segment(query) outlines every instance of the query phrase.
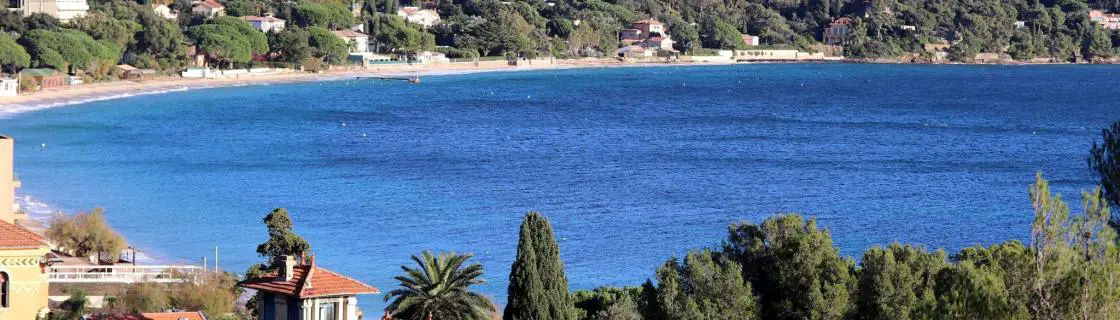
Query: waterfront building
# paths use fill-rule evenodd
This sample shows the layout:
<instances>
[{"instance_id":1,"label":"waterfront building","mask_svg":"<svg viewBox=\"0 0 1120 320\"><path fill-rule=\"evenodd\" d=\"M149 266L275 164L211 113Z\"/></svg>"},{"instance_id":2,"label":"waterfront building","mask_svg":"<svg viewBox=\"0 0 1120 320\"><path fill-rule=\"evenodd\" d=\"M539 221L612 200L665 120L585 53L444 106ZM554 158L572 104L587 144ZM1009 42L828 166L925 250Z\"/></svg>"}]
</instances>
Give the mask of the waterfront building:
<instances>
[{"instance_id":1,"label":"waterfront building","mask_svg":"<svg viewBox=\"0 0 1120 320\"><path fill-rule=\"evenodd\" d=\"M208 18L220 17L225 15L225 6L213 0L202 0L193 2L192 7L192 14L199 15Z\"/></svg>"},{"instance_id":2,"label":"waterfront building","mask_svg":"<svg viewBox=\"0 0 1120 320\"><path fill-rule=\"evenodd\" d=\"M669 35L665 34L665 28L664 24L654 18L650 18L632 22L630 28L620 30L619 35L619 39L623 47L615 52L621 57L653 57L658 51L677 52L673 47L675 43ZM634 46L639 48L632 48Z\"/></svg>"},{"instance_id":3,"label":"waterfront building","mask_svg":"<svg viewBox=\"0 0 1120 320\"><path fill-rule=\"evenodd\" d=\"M297 261L293 256L285 256L272 263L278 268L276 272L245 280L237 284L243 288L256 290L257 320L358 320L362 314L357 305L357 295L368 294L380 294L379 289L353 279L317 266L313 257Z\"/></svg>"},{"instance_id":4,"label":"waterfront building","mask_svg":"<svg viewBox=\"0 0 1120 320\"><path fill-rule=\"evenodd\" d=\"M823 33L823 42L829 45L841 45L847 42L849 33L849 24L853 21L849 18L844 17L833 20Z\"/></svg>"},{"instance_id":5,"label":"waterfront building","mask_svg":"<svg viewBox=\"0 0 1120 320\"><path fill-rule=\"evenodd\" d=\"M18 7L24 17L29 16L35 13L43 13L59 19L63 23L69 22L71 19L84 16L89 11L89 6L87 0L20 0Z\"/></svg>"},{"instance_id":6,"label":"waterfront building","mask_svg":"<svg viewBox=\"0 0 1120 320\"><path fill-rule=\"evenodd\" d=\"M151 6L153 11L157 14L169 20L177 20L178 16L178 13L166 5L153 3Z\"/></svg>"},{"instance_id":7,"label":"waterfront building","mask_svg":"<svg viewBox=\"0 0 1120 320\"><path fill-rule=\"evenodd\" d=\"M760 45L760 38L757 36L755 36L747 34L743 34L742 37L744 41L747 46L756 46Z\"/></svg>"},{"instance_id":8,"label":"waterfront building","mask_svg":"<svg viewBox=\"0 0 1120 320\"><path fill-rule=\"evenodd\" d=\"M18 88L19 84L17 79L5 78L0 78L0 96L14 96L18 95Z\"/></svg>"},{"instance_id":9,"label":"waterfront building","mask_svg":"<svg viewBox=\"0 0 1120 320\"><path fill-rule=\"evenodd\" d=\"M24 228L6 221L0 221L0 319L37 319L49 312L48 305L48 273L45 256L51 251L44 238Z\"/></svg>"},{"instance_id":10,"label":"waterfront building","mask_svg":"<svg viewBox=\"0 0 1120 320\"><path fill-rule=\"evenodd\" d=\"M427 28L437 25L442 20L437 11L426 9L422 9L418 7L402 7L397 11L397 15L403 18L408 22L418 24Z\"/></svg>"},{"instance_id":11,"label":"waterfront building","mask_svg":"<svg viewBox=\"0 0 1120 320\"><path fill-rule=\"evenodd\" d=\"M276 18L271 14L267 14L264 16L243 16L239 19L249 22L255 28L265 33L272 32L279 32L285 29L286 21L282 19Z\"/></svg>"},{"instance_id":12,"label":"waterfront building","mask_svg":"<svg viewBox=\"0 0 1120 320\"><path fill-rule=\"evenodd\" d=\"M31 79L36 85L38 90L47 89L66 85L66 77L57 71L52 69L41 68L39 69L23 69L20 74L24 78Z\"/></svg>"},{"instance_id":13,"label":"waterfront building","mask_svg":"<svg viewBox=\"0 0 1120 320\"><path fill-rule=\"evenodd\" d=\"M346 42L349 48L349 53L362 53L370 51L369 48L368 35L355 31L346 29L348 30L342 30L330 31L336 36L340 38Z\"/></svg>"}]
</instances>

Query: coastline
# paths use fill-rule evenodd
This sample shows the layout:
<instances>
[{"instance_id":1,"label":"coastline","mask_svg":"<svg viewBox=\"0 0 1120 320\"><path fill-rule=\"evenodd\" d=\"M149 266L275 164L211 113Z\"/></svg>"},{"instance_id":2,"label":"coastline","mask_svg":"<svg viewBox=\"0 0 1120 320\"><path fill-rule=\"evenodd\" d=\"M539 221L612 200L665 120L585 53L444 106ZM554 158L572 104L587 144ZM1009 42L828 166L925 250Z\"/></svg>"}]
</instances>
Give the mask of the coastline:
<instances>
[{"instance_id":1,"label":"coastline","mask_svg":"<svg viewBox=\"0 0 1120 320\"><path fill-rule=\"evenodd\" d=\"M609 67L640 67L694 65L715 65L711 63L679 62L641 63L626 63L610 59L597 59L593 60L555 60L553 64L535 65L509 66L506 61L489 61L476 63L453 63L430 66L416 67L405 65L398 65L356 70L336 70L317 73L294 71L221 78L203 78L199 79L175 77L137 82L119 80L81 85L52 88L30 94L6 97L0 103L0 117L42 109L144 95L222 87L339 80L358 76L407 77L417 74L421 77L489 72L502 72Z\"/></svg>"}]
</instances>

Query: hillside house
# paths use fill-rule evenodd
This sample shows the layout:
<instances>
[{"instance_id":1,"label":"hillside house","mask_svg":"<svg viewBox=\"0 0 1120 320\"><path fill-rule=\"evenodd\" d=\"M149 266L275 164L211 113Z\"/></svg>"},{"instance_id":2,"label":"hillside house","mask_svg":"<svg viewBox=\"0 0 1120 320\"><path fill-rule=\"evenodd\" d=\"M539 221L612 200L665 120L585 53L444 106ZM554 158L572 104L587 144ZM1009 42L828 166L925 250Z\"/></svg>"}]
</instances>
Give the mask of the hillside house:
<instances>
[{"instance_id":1,"label":"hillside house","mask_svg":"<svg viewBox=\"0 0 1120 320\"><path fill-rule=\"evenodd\" d=\"M196 1L192 3L192 13L210 19L217 17L225 16L225 6L213 0L203 0L201 1Z\"/></svg>"},{"instance_id":2,"label":"hillside house","mask_svg":"<svg viewBox=\"0 0 1120 320\"><path fill-rule=\"evenodd\" d=\"M851 18L844 17L833 20L825 30L824 29L822 40L829 45L841 45L847 42L849 34L849 26L852 22Z\"/></svg>"},{"instance_id":3,"label":"hillside house","mask_svg":"<svg viewBox=\"0 0 1120 320\"><path fill-rule=\"evenodd\" d=\"M437 11L426 9L422 9L418 7L402 7L397 11L397 15L403 18L408 22L418 24L427 28L432 27L440 23L441 18Z\"/></svg>"},{"instance_id":4,"label":"hillside house","mask_svg":"<svg viewBox=\"0 0 1120 320\"><path fill-rule=\"evenodd\" d=\"M169 20L177 20L178 16L178 12L163 4L159 4L153 3L151 5L153 12L162 17Z\"/></svg>"},{"instance_id":5,"label":"hillside house","mask_svg":"<svg viewBox=\"0 0 1120 320\"><path fill-rule=\"evenodd\" d=\"M75 18L85 16L90 8L86 0L19 0L18 7L24 17L30 16L35 13L43 13L59 19L61 22L66 23Z\"/></svg>"},{"instance_id":6,"label":"hillside house","mask_svg":"<svg viewBox=\"0 0 1120 320\"><path fill-rule=\"evenodd\" d=\"M286 21L282 19L276 18L271 14L267 14L264 16L242 16L240 19L249 23L255 28L264 33L275 32L279 32L285 29L286 25Z\"/></svg>"},{"instance_id":7,"label":"hillside house","mask_svg":"<svg viewBox=\"0 0 1120 320\"><path fill-rule=\"evenodd\" d=\"M348 30L342 30L330 31L336 36L347 42L349 53L353 54L369 52L369 39L368 35L355 31L346 29Z\"/></svg>"}]
</instances>

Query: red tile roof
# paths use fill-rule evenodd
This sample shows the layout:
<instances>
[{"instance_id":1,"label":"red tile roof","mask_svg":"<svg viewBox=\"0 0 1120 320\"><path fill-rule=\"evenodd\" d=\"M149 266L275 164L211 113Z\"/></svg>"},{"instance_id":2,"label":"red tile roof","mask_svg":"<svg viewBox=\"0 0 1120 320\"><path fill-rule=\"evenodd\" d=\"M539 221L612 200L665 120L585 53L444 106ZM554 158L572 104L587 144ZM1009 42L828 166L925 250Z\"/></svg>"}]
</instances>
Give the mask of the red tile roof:
<instances>
[{"instance_id":1,"label":"red tile roof","mask_svg":"<svg viewBox=\"0 0 1120 320\"><path fill-rule=\"evenodd\" d=\"M22 227L4 221L0 221L0 250L9 250L22 249L39 248L46 245L45 239L38 235Z\"/></svg>"},{"instance_id":2,"label":"red tile roof","mask_svg":"<svg viewBox=\"0 0 1120 320\"><path fill-rule=\"evenodd\" d=\"M213 0L206 0L199 2L198 5L206 6L207 7L216 9L220 9L225 8L225 6Z\"/></svg>"},{"instance_id":3,"label":"red tile roof","mask_svg":"<svg viewBox=\"0 0 1120 320\"><path fill-rule=\"evenodd\" d=\"M164 312L162 313L123 314L103 315L93 315L87 319L94 320L206 320L206 317L200 312Z\"/></svg>"},{"instance_id":4,"label":"red tile roof","mask_svg":"<svg viewBox=\"0 0 1120 320\"><path fill-rule=\"evenodd\" d=\"M316 266L312 264L293 267L293 276L287 281L278 280L277 274L265 274L258 278L248 279L238 283L242 287L288 296L303 298L326 296L366 294L380 294L379 289L356 280Z\"/></svg>"},{"instance_id":5,"label":"red tile roof","mask_svg":"<svg viewBox=\"0 0 1120 320\"><path fill-rule=\"evenodd\" d=\"M363 37L368 36L362 33L347 29L344 30L342 30L332 31L330 32L337 36L343 38L354 38Z\"/></svg>"},{"instance_id":6,"label":"red tile roof","mask_svg":"<svg viewBox=\"0 0 1120 320\"><path fill-rule=\"evenodd\" d=\"M241 16L240 19L246 21L252 21L275 22L281 22L285 21L285 20L273 17L274 16L263 16L265 17L257 16Z\"/></svg>"}]
</instances>

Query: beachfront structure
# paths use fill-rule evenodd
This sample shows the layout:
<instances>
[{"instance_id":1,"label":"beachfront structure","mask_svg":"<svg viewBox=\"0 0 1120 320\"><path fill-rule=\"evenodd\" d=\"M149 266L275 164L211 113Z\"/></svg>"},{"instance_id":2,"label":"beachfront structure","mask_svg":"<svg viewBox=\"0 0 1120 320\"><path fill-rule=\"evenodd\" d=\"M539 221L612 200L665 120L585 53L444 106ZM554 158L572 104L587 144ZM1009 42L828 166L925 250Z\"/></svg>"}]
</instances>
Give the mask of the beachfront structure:
<instances>
[{"instance_id":1,"label":"beachfront structure","mask_svg":"<svg viewBox=\"0 0 1120 320\"><path fill-rule=\"evenodd\" d=\"M90 8L86 0L20 0L18 7L24 17L30 16L35 13L43 13L59 19L63 23L69 22L71 19L83 16L87 13Z\"/></svg>"},{"instance_id":2,"label":"beachfront structure","mask_svg":"<svg viewBox=\"0 0 1120 320\"><path fill-rule=\"evenodd\" d=\"M626 58L644 58L653 57L656 52L652 50L648 50L642 46L634 45L623 47L615 51L617 57Z\"/></svg>"},{"instance_id":3,"label":"beachfront structure","mask_svg":"<svg viewBox=\"0 0 1120 320\"><path fill-rule=\"evenodd\" d=\"M153 3L151 5L153 12L169 20L177 20L178 16L178 13L166 5Z\"/></svg>"},{"instance_id":4,"label":"beachfront structure","mask_svg":"<svg viewBox=\"0 0 1120 320\"><path fill-rule=\"evenodd\" d=\"M0 78L0 97L13 96L18 95L18 88L19 84L17 79L4 78Z\"/></svg>"},{"instance_id":5,"label":"beachfront structure","mask_svg":"<svg viewBox=\"0 0 1120 320\"><path fill-rule=\"evenodd\" d=\"M0 221L0 319L37 319L49 312L48 305L48 277L45 257L50 251L49 246L43 238L24 228L6 221Z\"/></svg>"},{"instance_id":6,"label":"beachfront structure","mask_svg":"<svg viewBox=\"0 0 1120 320\"><path fill-rule=\"evenodd\" d=\"M267 14L264 16L243 16L239 18L249 23L255 28L265 33L274 32L279 32L285 29L286 21L282 19L276 18L271 14Z\"/></svg>"},{"instance_id":7,"label":"beachfront structure","mask_svg":"<svg viewBox=\"0 0 1120 320\"><path fill-rule=\"evenodd\" d=\"M0 135L0 221L11 223L15 223L20 217L18 213L20 208L14 201L15 189L19 188L21 183L14 173L14 139L8 136Z\"/></svg>"},{"instance_id":8,"label":"beachfront structure","mask_svg":"<svg viewBox=\"0 0 1120 320\"><path fill-rule=\"evenodd\" d=\"M158 313L144 313L122 314L96 314L83 318L90 320L208 320L202 312L160 312Z\"/></svg>"},{"instance_id":9,"label":"beachfront structure","mask_svg":"<svg viewBox=\"0 0 1120 320\"><path fill-rule=\"evenodd\" d=\"M676 52L676 51L673 47L674 41L668 36L659 36L657 37L651 37L647 39L640 44L645 50L654 52L655 54L657 51Z\"/></svg>"},{"instance_id":10,"label":"beachfront structure","mask_svg":"<svg viewBox=\"0 0 1120 320\"><path fill-rule=\"evenodd\" d=\"M823 42L829 45L840 45L847 42L849 31L849 24L853 21L849 18L844 17L833 20L823 33Z\"/></svg>"},{"instance_id":11,"label":"beachfront structure","mask_svg":"<svg viewBox=\"0 0 1120 320\"><path fill-rule=\"evenodd\" d=\"M1105 29L1112 30L1120 30L1120 14L1112 13L1106 13L1101 10L1091 10L1089 14L1090 20L1100 25Z\"/></svg>"},{"instance_id":12,"label":"beachfront structure","mask_svg":"<svg viewBox=\"0 0 1120 320\"><path fill-rule=\"evenodd\" d=\"M380 294L379 289L320 267L316 266L313 257L297 261L293 256L283 256L272 263L278 268L276 272L245 280L237 284L244 288L256 290L257 320L358 320L361 316L361 311L357 305L357 295L368 294Z\"/></svg>"},{"instance_id":13,"label":"beachfront structure","mask_svg":"<svg viewBox=\"0 0 1120 320\"><path fill-rule=\"evenodd\" d=\"M428 9L422 9L418 7L402 7L397 11L397 15L403 18L408 22L418 24L427 28L440 24L441 18L436 11Z\"/></svg>"},{"instance_id":14,"label":"beachfront structure","mask_svg":"<svg viewBox=\"0 0 1120 320\"><path fill-rule=\"evenodd\" d=\"M757 36L755 36L747 34L743 34L742 37L747 46L756 46L760 45L760 38Z\"/></svg>"},{"instance_id":15,"label":"beachfront structure","mask_svg":"<svg viewBox=\"0 0 1120 320\"><path fill-rule=\"evenodd\" d=\"M220 17L225 15L225 6L213 0L204 0L200 1L196 1L192 3L192 14L199 15L208 18Z\"/></svg>"},{"instance_id":16,"label":"beachfront structure","mask_svg":"<svg viewBox=\"0 0 1120 320\"><path fill-rule=\"evenodd\" d=\"M337 30L335 31L331 31L334 35L342 39L348 44L349 52L352 53L363 53L369 51L368 35L352 30Z\"/></svg>"},{"instance_id":17,"label":"beachfront structure","mask_svg":"<svg viewBox=\"0 0 1120 320\"><path fill-rule=\"evenodd\" d=\"M20 72L21 78L30 79L35 83L38 90L47 89L66 85L66 77L57 71L52 69L41 68L39 69L24 69Z\"/></svg>"},{"instance_id":18,"label":"beachfront structure","mask_svg":"<svg viewBox=\"0 0 1120 320\"><path fill-rule=\"evenodd\" d=\"M428 51L424 51L417 55L416 56L416 61L422 64L441 63L449 63L451 59L448 59L444 53L438 52Z\"/></svg>"}]
</instances>

